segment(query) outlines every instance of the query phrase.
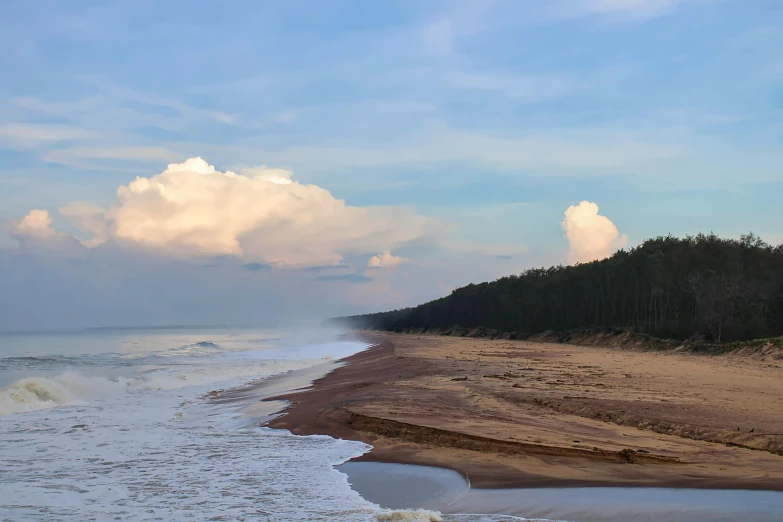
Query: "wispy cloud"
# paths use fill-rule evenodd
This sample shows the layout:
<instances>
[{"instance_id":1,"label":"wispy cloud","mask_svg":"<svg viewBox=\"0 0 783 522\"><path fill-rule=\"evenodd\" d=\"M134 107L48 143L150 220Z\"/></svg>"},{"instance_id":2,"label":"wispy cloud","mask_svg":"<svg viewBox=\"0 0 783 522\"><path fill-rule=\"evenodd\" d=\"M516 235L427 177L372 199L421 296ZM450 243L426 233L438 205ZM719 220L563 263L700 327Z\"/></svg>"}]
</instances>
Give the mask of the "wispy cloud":
<instances>
[{"instance_id":1,"label":"wispy cloud","mask_svg":"<svg viewBox=\"0 0 783 522\"><path fill-rule=\"evenodd\" d=\"M341 275L329 275L321 276L314 278L318 281L322 281L343 282L360 284L361 283L367 283L373 281L373 278L360 274L343 274Z\"/></svg>"},{"instance_id":2,"label":"wispy cloud","mask_svg":"<svg viewBox=\"0 0 783 522\"><path fill-rule=\"evenodd\" d=\"M27 96L13 98L10 100L11 104L16 107L44 115L55 116L71 119L98 109L103 103L102 98L97 96L88 97L65 101L48 101L33 97Z\"/></svg>"},{"instance_id":3,"label":"wispy cloud","mask_svg":"<svg viewBox=\"0 0 783 522\"><path fill-rule=\"evenodd\" d=\"M196 127L234 125L237 121L237 116L216 110L197 108L173 98L160 96L114 85L90 82L102 94L58 100L50 100L28 96L16 97L0 102L0 115L10 123L0 124L0 142L11 148L27 149L38 148L46 149L50 144L63 141L80 141L79 145L89 144L69 153L52 151L46 161L59 161L69 158L108 158L137 160L141 158L165 160L173 159L171 154L164 153L158 143L153 144L135 131L140 128L152 128L174 135L178 132L188 131ZM36 123L42 119L55 119L59 123ZM109 144L109 146L96 146L98 141Z\"/></svg>"},{"instance_id":4,"label":"wispy cloud","mask_svg":"<svg viewBox=\"0 0 783 522\"><path fill-rule=\"evenodd\" d=\"M687 0L587 0L582 2L586 11L596 13L626 13L638 17L646 18L659 15L663 13L668 12Z\"/></svg>"},{"instance_id":5,"label":"wispy cloud","mask_svg":"<svg viewBox=\"0 0 783 522\"><path fill-rule=\"evenodd\" d=\"M682 153L682 146L659 138L638 137L610 129L595 128L572 131L537 133L519 136L496 136L486 133L463 131L438 126L434 126L410 137L405 143L398 143L384 147L308 146L261 151L257 149L248 149L244 152L257 154L276 164L291 165L311 170L412 165L444 165L453 164L489 167L503 171L520 171L525 169L566 170L572 175L593 170L621 167L664 158L672 158ZM237 150L234 146L225 150Z\"/></svg>"},{"instance_id":6,"label":"wispy cloud","mask_svg":"<svg viewBox=\"0 0 783 522\"><path fill-rule=\"evenodd\" d=\"M577 1L569 0L564 0L553 3L554 12L563 17L597 16L612 17L617 20L645 21L672 13L682 4L698 2L704 0L581 0Z\"/></svg>"},{"instance_id":7,"label":"wispy cloud","mask_svg":"<svg viewBox=\"0 0 783 522\"><path fill-rule=\"evenodd\" d=\"M443 19L434 22L426 26L421 33L422 41L425 51L438 55L448 55L454 53L454 36L451 22L447 19Z\"/></svg>"},{"instance_id":8,"label":"wispy cloud","mask_svg":"<svg viewBox=\"0 0 783 522\"><path fill-rule=\"evenodd\" d=\"M502 94L515 101L523 103L533 103L548 99L561 97L585 86L584 80L576 81L572 79L556 75L535 75L511 74L495 71L483 73L475 73L458 71L447 77L451 82L452 86L460 89L486 91Z\"/></svg>"},{"instance_id":9,"label":"wispy cloud","mask_svg":"<svg viewBox=\"0 0 783 522\"><path fill-rule=\"evenodd\" d=\"M0 142L12 147L27 148L32 148L47 143L77 140L84 140L105 138L100 133L71 126L61 125L27 124L23 123L0 124Z\"/></svg>"},{"instance_id":10,"label":"wispy cloud","mask_svg":"<svg viewBox=\"0 0 783 522\"><path fill-rule=\"evenodd\" d=\"M124 160L157 163L173 161L181 157L178 153L164 148L156 147L110 147L104 148L90 147L88 148L76 148L51 150L42 157L44 161L83 168L93 168L98 169L105 168L104 164L91 162L85 160Z\"/></svg>"},{"instance_id":11,"label":"wispy cloud","mask_svg":"<svg viewBox=\"0 0 783 522\"><path fill-rule=\"evenodd\" d=\"M102 91L108 93L116 101L130 101L168 108L182 116L189 119L200 118L214 121L226 124L232 124L236 122L238 116L217 110L194 107L178 99L159 95L126 87L119 85L98 80L94 80L92 83Z\"/></svg>"}]
</instances>

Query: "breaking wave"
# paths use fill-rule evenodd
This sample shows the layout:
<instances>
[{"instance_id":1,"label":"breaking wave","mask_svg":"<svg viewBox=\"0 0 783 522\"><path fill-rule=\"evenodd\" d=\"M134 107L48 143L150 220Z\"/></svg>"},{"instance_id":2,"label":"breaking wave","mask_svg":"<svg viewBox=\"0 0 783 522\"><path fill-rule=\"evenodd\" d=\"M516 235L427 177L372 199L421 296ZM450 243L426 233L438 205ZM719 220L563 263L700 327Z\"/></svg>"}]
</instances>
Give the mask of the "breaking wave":
<instances>
[{"instance_id":1,"label":"breaking wave","mask_svg":"<svg viewBox=\"0 0 783 522\"><path fill-rule=\"evenodd\" d=\"M13 383L7 388L0 390L0 416L34 411L53 408L65 405L77 404L94 397L116 396L123 393L127 387L127 383L119 380L114 381L101 377L90 377L71 372L66 372L55 377L50 378L42 377L31 377L22 379Z\"/></svg>"},{"instance_id":2,"label":"breaking wave","mask_svg":"<svg viewBox=\"0 0 783 522\"><path fill-rule=\"evenodd\" d=\"M169 390L191 386L207 385L216 382L242 380L256 380L293 370L310 366L327 360L323 358L314 360L270 361L255 361L251 364L209 365L202 367L185 367L180 369L160 368L147 370L132 377L117 376L112 378L86 375L72 370L66 371L51 377L29 377L21 379L0 390L0 416L50 409L61 406L82 405L89 401L100 400L128 393L162 390Z\"/></svg>"},{"instance_id":3,"label":"breaking wave","mask_svg":"<svg viewBox=\"0 0 783 522\"><path fill-rule=\"evenodd\" d=\"M197 356L210 356L225 351L224 347L216 343L209 341L200 341L194 343L188 344L159 353L155 354L158 357Z\"/></svg>"}]
</instances>

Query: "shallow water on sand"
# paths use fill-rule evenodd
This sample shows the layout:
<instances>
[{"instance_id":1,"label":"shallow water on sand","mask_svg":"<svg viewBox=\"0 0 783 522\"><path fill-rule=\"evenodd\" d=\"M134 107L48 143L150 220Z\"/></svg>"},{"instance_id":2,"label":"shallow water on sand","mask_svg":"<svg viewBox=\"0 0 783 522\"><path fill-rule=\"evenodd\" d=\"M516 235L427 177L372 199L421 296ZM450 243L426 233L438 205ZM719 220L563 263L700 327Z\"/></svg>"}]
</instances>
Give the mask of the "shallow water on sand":
<instances>
[{"instance_id":1,"label":"shallow water on sand","mask_svg":"<svg viewBox=\"0 0 783 522\"><path fill-rule=\"evenodd\" d=\"M470 489L468 481L459 473L445 469L410 465L366 462L349 462L337 468L348 475L351 486L366 499L385 507L396 508L422 507L441 511L446 519L459 515L472 514L484 514L486 520L497 520L500 515L519 517L523 519L544 519L580 522L776 522L783 520L783 493L762 491L649 488L551 488L529 489Z\"/></svg>"}]
</instances>

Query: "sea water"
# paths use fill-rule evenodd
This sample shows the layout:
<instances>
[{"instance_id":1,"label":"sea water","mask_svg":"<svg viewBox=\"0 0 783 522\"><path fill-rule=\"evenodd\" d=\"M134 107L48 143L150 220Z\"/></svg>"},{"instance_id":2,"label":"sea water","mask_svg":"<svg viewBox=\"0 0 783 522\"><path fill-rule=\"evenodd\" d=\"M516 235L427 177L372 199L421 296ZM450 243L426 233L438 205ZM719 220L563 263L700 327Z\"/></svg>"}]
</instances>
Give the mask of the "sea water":
<instances>
[{"instance_id":1,"label":"sea water","mask_svg":"<svg viewBox=\"0 0 783 522\"><path fill-rule=\"evenodd\" d=\"M323 436L295 436L286 431L265 428L241 416L241 404L214 405L207 400L211 392L247 385L283 373L324 364L367 348L361 343L328 339L322 331L308 335L258 330L205 330L179 329L0 335L0 521L207 520L436 520L436 514L422 511L390 512L364 499L349 486L346 476L333 467L370 450L366 444Z\"/></svg>"}]
</instances>

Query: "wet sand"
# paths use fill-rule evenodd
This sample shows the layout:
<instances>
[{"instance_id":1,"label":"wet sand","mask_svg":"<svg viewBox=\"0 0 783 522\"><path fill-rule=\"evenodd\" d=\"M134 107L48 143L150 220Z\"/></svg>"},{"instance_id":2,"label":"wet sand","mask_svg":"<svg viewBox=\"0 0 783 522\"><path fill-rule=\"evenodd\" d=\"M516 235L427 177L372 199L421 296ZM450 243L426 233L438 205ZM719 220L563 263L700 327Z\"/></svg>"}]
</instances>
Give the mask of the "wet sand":
<instances>
[{"instance_id":1,"label":"wet sand","mask_svg":"<svg viewBox=\"0 0 783 522\"><path fill-rule=\"evenodd\" d=\"M269 422L270 427L288 429L297 434L324 434L371 443L375 449L358 460L428 465L454 470L467 477L474 488L621 486L783 490L783 384L781 362L775 355L710 357L675 353L437 336L385 335L373 339L380 344L345 360L345 365L316 380L310 389L274 398L292 402L282 415Z\"/></svg>"}]
</instances>

